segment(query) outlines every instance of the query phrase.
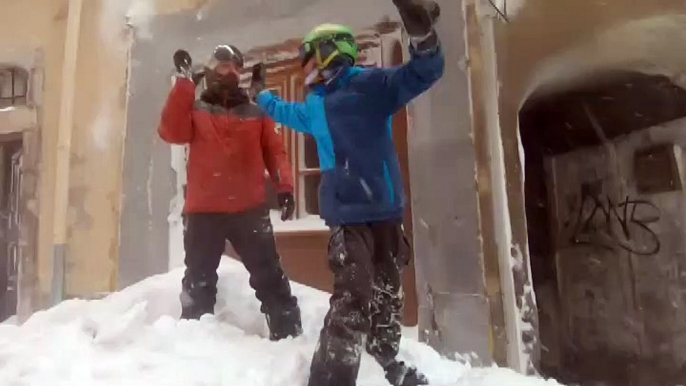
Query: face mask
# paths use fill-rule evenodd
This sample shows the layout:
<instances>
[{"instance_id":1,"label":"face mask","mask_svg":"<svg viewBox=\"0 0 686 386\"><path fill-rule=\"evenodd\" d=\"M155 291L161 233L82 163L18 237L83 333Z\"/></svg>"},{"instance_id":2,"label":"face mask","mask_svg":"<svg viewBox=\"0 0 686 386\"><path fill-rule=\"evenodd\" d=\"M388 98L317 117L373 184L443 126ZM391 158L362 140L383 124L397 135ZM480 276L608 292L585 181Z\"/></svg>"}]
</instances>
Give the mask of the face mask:
<instances>
[{"instance_id":1,"label":"face mask","mask_svg":"<svg viewBox=\"0 0 686 386\"><path fill-rule=\"evenodd\" d=\"M305 79L305 85L310 86L318 82L320 78L320 74L319 70L315 69L309 73Z\"/></svg>"},{"instance_id":2,"label":"face mask","mask_svg":"<svg viewBox=\"0 0 686 386\"><path fill-rule=\"evenodd\" d=\"M208 74L207 80L208 84L208 88L216 88L228 90L233 90L238 89L239 85L239 80L238 76L234 73L229 73L225 75L219 75L215 73L210 73L212 74Z\"/></svg>"},{"instance_id":3,"label":"face mask","mask_svg":"<svg viewBox=\"0 0 686 386\"><path fill-rule=\"evenodd\" d=\"M206 102L211 104L215 104L230 108L236 105L244 103L248 101L247 94L239 86L238 77L234 74L228 74L225 76L217 77L216 74L206 79L207 83L207 88L202 94L201 99Z\"/></svg>"}]
</instances>

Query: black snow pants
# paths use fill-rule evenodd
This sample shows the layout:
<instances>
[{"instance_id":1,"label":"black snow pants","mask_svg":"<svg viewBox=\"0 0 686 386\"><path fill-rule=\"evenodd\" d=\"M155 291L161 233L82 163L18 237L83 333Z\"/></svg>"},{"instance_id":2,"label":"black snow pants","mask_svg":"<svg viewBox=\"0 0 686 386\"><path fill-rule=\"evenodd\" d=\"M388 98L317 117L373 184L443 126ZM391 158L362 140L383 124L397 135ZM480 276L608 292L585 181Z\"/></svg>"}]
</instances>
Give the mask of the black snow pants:
<instances>
[{"instance_id":1,"label":"black snow pants","mask_svg":"<svg viewBox=\"0 0 686 386\"><path fill-rule=\"evenodd\" d=\"M228 238L250 275L249 282L262 306L261 311L269 316L287 314L297 310L297 323L299 323L299 311L296 298L292 296L289 281L281 267L280 258L277 252L268 209L259 209L242 213L230 214L210 213L204 214L188 214L186 219L187 223L184 239L186 254L185 261L186 269L182 284L181 302L182 306L182 319L196 319L206 313L213 314L216 300L218 275L217 270Z\"/></svg>"},{"instance_id":2,"label":"black snow pants","mask_svg":"<svg viewBox=\"0 0 686 386\"><path fill-rule=\"evenodd\" d=\"M330 301L330 306L311 365L309 386L355 386L359 369L362 350L366 349L384 368L393 363L398 352L401 335L401 315L404 297L401 280L401 271L409 263L409 245L399 222L378 222L365 225L344 226L333 229L329 244L328 255L330 267L334 274L334 289Z\"/></svg>"}]
</instances>

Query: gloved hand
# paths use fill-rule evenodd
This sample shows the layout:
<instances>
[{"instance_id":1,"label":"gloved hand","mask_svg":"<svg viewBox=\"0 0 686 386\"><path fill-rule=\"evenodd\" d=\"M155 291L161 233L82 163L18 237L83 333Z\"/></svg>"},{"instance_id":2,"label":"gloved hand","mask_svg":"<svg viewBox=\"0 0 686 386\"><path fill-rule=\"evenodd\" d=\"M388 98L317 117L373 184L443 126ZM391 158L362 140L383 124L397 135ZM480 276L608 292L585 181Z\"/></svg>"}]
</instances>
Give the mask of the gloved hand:
<instances>
[{"instance_id":1,"label":"gloved hand","mask_svg":"<svg viewBox=\"0 0 686 386\"><path fill-rule=\"evenodd\" d=\"M434 0L392 0L398 10L408 35L414 38L424 37L430 34L440 15L440 7Z\"/></svg>"},{"instance_id":2,"label":"gloved hand","mask_svg":"<svg viewBox=\"0 0 686 386\"><path fill-rule=\"evenodd\" d=\"M289 192L284 192L277 195L279 205L281 209L281 220L285 221L291 218L294 212L295 208L295 203L293 194Z\"/></svg>"},{"instance_id":3,"label":"gloved hand","mask_svg":"<svg viewBox=\"0 0 686 386\"><path fill-rule=\"evenodd\" d=\"M189 53L183 49L179 49L173 54L173 59L174 65L178 74L188 79L192 79L192 59Z\"/></svg>"},{"instance_id":4,"label":"gloved hand","mask_svg":"<svg viewBox=\"0 0 686 386\"><path fill-rule=\"evenodd\" d=\"M175 68L176 68L177 76L182 77L188 79L192 81L197 85L201 81L205 75L202 71L195 74L192 70L192 59L189 53L182 49L178 49L173 56L173 60Z\"/></svg>"},{"instance_id":5,"label":"gloved hand","mask_svg":"<svg viewBox=\"0 0 686 386\"><path fill-rule=\"evenodd\" d=\"M197 85L200 83L205 76L205 71L199 71L192 74L192 81Z\"/></svg>"},{"instance_id":6,"label":"gloved hand","mask_svg":"<svg viewBox=\"0 0 686 386\"><path fill-rule=\"evenodd\" d=\"M397 7L404 26L409 36L414 47L421 51L427 51L435 47L438 43L438 39L434 29L436 23L440 16L440 7L434 0L393 0L394 5Z\"/></svg>"},{"instance_id":7,"label":"gloved hand","mask_svg":"<svg viewBox=\"0 0 686 386\"><path fill-rule=\"evenodd\" d=\"M248 92L249 95L252 100L255 100L258 94L266 88L266 66L261 62L256 64L252 68L252 76L251 81Z\"/></svg>"}]
</instances>

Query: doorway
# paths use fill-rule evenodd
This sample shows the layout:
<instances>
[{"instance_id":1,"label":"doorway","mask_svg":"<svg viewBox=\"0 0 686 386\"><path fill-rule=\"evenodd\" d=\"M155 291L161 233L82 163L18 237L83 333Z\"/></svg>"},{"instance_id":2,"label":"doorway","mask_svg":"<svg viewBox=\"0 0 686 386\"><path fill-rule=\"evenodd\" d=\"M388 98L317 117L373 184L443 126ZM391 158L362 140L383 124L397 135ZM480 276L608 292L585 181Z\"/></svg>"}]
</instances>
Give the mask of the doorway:
<instances>
[{"instance_id":1,"label":"doorway","mask_svg":"<svg viewBox=\"0 0 686 386\"><path fill-rule=\"evenodd\" d=\"M686 213L682 148L686 142L686 93L665 77L629 72L602 73L574 86L532 95L520 111L520 130L525 160L525 203L531 266L539 315L539 332L542 352L539 368L544 375L554 377L563 382L583 385L648 386L672 385L686 379L686 349L679 342L686 338L686 295L686 228L683 220Z\"/></svg>"},{"instance_id":2,"label":"doorway","mask_svg":"<svg viewBox=\"0 0 686 386\"><path fill-rule=\"evenodd\" d=\"M0 321L4 321L17 313L19 282L19 263L21 259L20 236L21 215L19 210L20 206L22 175L23 145L20 137L13 136L8 138L0 138Z\"/></svg>"}]
</instances>

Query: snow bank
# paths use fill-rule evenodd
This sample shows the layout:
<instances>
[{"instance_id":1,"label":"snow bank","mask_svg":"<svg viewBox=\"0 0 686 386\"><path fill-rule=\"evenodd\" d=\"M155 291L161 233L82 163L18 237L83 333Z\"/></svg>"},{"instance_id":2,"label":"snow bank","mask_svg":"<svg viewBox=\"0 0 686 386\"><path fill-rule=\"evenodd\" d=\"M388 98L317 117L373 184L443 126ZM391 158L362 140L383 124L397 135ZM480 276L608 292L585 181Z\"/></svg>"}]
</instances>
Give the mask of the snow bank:
<instances>
[{"instance_id":1,"label":"snow bank","mask_svg":"<svg viewBox=\"0 0 686 386\"><path fill-rule=\"evenodd\" d=\"M3 385L78 386L203 386L218 385L236 386L303 386L306 382L310 360L328 303L327 294L296 284L293 288L303 307L304 336L275 343L267 340L266 325L248 283L248 277L241 264L231 259L224 259L220 271L220 283L217 314L198 321L179 321L180 306L178 300L179 284L183 271L178 269L166 274L152 277L101 300L69 300L49 310L37 313L20 327L9 323L0 325L0 377ZM469 364L450 361L441 357L429 347L405 337L401 345L401 356L419 366L436 385L453 386L555 386L556 382L526 377L505 369L472 369ZM358 386L386 386L381 370L370 357L364 356Z\"/></svg>"}]
</instances>

